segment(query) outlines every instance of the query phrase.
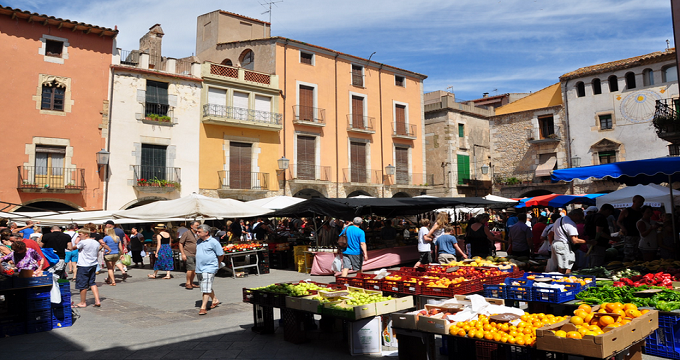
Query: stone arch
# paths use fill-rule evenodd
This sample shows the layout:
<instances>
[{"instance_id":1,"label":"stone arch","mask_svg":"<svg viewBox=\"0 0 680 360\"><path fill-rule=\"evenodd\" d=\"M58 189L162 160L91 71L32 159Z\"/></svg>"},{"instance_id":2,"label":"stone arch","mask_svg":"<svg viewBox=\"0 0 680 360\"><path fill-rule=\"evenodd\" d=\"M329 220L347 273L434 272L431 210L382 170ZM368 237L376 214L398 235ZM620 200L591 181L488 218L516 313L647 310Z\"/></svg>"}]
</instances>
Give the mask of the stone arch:
<instances>
[{"instance_id":1,"label":"stone arch","mask_svg":"<svg viewBox=\"0 0 680 360\"><path fill-rule=\"evenodd\" d=\"M519 197L534 197L543 195L547 195L554 194L554 192L548 190L542 189L534 189L524 193Z\"/></svg>"},{"instance_id":2,"label":"stone arch","mask_svg":"<svg viewBox=\"0 0 680 360\"><path fill-rule=\"evenodd\" d=\"M27 212L40 211L32 208L24 208L24 205L29 205L33 207L47 209L45 210L64 211L84 211L85 209L77 204L67 200L52 198L38 198L40 199L35 199L24 202L21 206L16 206L12 211Z\"/></svg>"},{"instance_id":3,"label":"stone arch","mask_svg":"<svg viewBox=\"0 0 680 360\"><path fill-rule=\"evenodd\" d=\"M352 191L349 195L348 193L347 198L349 198L362 195L367 196L374 196L369 193L363 190L354 190L356 191Z\"/></svg>"},{"instance_id":4,"label":"stone arch","mask_svg":"<svg viewBox=\"0 0 680 360\"><path fill-rule=\"evenodd\" d=\"M127 203L120 208L122 210L130 209L136 207L148 204L157 201L169 200L167 198L155 196L149 196L133 200Z\"/></svg>"},{"instance_id":5,"label":"stone arch","mask_svg":"<svg viewBox=\"0 0 680 360\"><path fill-rule=\"evenodd\" d=\"M231 59L227 58L225 58L221 63L221 65L232 66L233 66L233 63Z\"/></svg>"},{"instance_id":6,"label":"stone arch","mask_svg":"<svg viewBox=\"0 0 680 360\"><path fill-rule=\"evenodd\" d=\"M243 51L239 57L239 63L240 67L250 70L254 70L254 53L251 49L247 49Z\"/></svg>"},{"instance_id":7,"label":"stone arch","mask_svg":"<svg viewBox=\"0 0 680 360\"><path fill-rule=\"evenodd\" d=\"M409 194L405 192L397 192L391 197L396 198L410 198L413 197Z\"/></svg>"},{"instance_id":8,"label":"stone arch","mask_svg":"<svg viewBox=\"0 0 680 360\"><path fill-rule=\"evenodd\" d=\"M293 196L294 197L302 198L306 199L319 198L327 198L322 193L314 189L306 188L305 188L296 192Z\"/></svg>"}]
</instances>

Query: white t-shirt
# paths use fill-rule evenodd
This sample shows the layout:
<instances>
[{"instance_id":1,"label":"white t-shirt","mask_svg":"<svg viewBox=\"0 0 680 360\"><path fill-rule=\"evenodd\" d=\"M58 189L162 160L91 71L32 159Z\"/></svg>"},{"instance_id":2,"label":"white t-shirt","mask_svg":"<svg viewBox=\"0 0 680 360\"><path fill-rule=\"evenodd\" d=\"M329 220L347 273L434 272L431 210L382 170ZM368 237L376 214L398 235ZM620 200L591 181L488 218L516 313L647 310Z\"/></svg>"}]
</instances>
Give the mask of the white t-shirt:
<instances>
[{"instance_id":1,"label":"white t-shirt","mask_svg":"<svg viewBox=\"0 0 680 360\"><path fill-rule=\"evenodd\" d=\"M96 240L89 238L88 239L82 240L77 244L78 253L78 257L77 266L84 267L96 266L97 264L100 243Z\"/></svg>"},{"instance_id":2,"label":"white t-shirt","mask_svg":"<svg viewBox=\"0 0 680 360\"><path fill-rule=\"evenodd\" d=\"M546 237L547 239L548 234L552 229L554 225L555 224L550 224L546 226L546 227L543 231L541 235L541 238Z\"/></svg>"},{"instance_id":3,"label":"white t-shirt","mask_svg":"<svg viewBox=\"0 0 680 360\"><path fill-rule=\"evenodd\" d=\"M418 236L418 251L421 252L430 252L431 250L431 243L429 242L425 242L424 236L428 234L430 230L426 227L422 227L419 229Z\"/></svg>"},{"instance_id":4,"label":"white t-shirt","mask_svg":"<svg viewBox=\"0 0 680 360\"><path fill-rule=\"evenodd\" d=\"M578 231L574 222L567 216L563 216L555 222L553 227L554 237L554 241L565 242L563 243L569 244L569 237L574 236L578 236Z\"/></svg>"}]
</instances>

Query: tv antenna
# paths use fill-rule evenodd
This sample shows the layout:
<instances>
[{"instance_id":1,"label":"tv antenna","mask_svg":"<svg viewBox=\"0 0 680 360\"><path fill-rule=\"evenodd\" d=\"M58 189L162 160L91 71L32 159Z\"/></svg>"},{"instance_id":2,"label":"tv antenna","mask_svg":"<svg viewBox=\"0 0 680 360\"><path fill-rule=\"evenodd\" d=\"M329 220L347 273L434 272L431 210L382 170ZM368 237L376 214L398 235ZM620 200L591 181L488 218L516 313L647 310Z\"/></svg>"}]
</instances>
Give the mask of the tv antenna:
<instances>
[{"instance_id":1,"label":"tv antenna","mask_svg":"<svg viewBox=\"0 0 680 360\"><path fill-rule=\"evenodd\" d=\"M279 6L275 4L278 3L282 3L283 1L284 0L281 0L277 1L261 2L260 5L269 10L267 10L261 13L263 15L268 13L269 15L269 23L271 24L272 9L272 5Z\"/></svg>"}]
</instances>

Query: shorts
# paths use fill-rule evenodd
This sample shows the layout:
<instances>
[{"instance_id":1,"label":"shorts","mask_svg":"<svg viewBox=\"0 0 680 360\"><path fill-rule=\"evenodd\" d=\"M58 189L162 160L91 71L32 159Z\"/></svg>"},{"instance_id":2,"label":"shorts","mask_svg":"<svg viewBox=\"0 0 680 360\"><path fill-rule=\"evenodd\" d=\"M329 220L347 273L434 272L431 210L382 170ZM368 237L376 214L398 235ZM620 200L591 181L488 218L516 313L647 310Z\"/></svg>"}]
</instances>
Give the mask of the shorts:
<instances>
[{"instance_id":1,"label":"shorts","mask_svg":"<svg viewBox=\"0 0 680 360\"><path fill-rule=\"evenodd\" d=\"M78 266L77 269L76 279L75 286L77 290L85 290L92 286L96 286L96 273L97 265L93 266L85 267Z\"/></svg>"},{"instance_id":2,"label":"shorts","mask_svg":"<svg viewBox=\"0 0 680 360\"><path fill-rule=\"evenodd\" d=\"M65 261L66 263L73 262L77 263L78 259L78 250L76 249L74 250L65 252Z\"/></svg>"},{"instance_id":3,"label":"shorts","mask_svg":"<svg viewBox=\"0 0 680 360\"><path fill-rule=\"evenodd\" d=\"M116 263L120 258L120 254L108 254L110 255L105 255L104 258L105 261L110 262Z\"/></svg>"},{"instance_id":4,"label":"shorts","mask_svg":"<svg viewBox=\"0 0 680 360\"><path fill-rule=\"evenodd\" d=\"M196 267L196 257L194 256L188 256L187 254L186 259L187 257L186 264L186 270L189 271L195 271Z\"/></svg>"},{"instance_id":5,"label":"shorts","mask_svg":"<svg viewBox=\"0 0 680 360\"><path fill-rule=\"evenodd\" d=\"M358 255L353 255L343 254L343 261L342 268L344 269L348 269L356 271L360 271L362 269L363 261L364 256L360 254Z\"/></svg>"},{"instance_id":6,"label":"shorts","mask_svg":"<svg viewBox=\"0 0 680 360\"><path fill-rule=\"evenodd\" d=\"M454 261L457 261L457 259L455 255L446 253L441 253L438 255L438 259L437 259L440 264L447 264Z\"/></svg>"},{"instance_id":7,"label":"shorts","mask_svg":"<svg viewBox=\"0 0 680 360\"><path fill-rule=\"evenodd\" d=\"M215 276L215 274L211 273L199 273L198 272L197 277L200 282L200 286L202 294L203 293L208 294L212 293L213 289L212 289Z\"/></svg>"},{"instance_id":8,"label":"shorts","mask_svg":"<svg viewBox=\"0 0 680 360\"><path fill-rule=\"evenodd\" d=\"M432 262L432 257L431 252L427 251L429 252L419 252L420 256L418 262L420 262L422 264L428 264Z\"/></svg>"},{"instance_id":9,"label":"shorts","mask_svg":"<svg viewBox=\"0 0 680 360\"><path fill-rule=\"evenodd\" d=\"M552 245L552 252L551 256L555 265L560 269L571 269L575 262L575 253L571 249L568 244L560 241L554 241Z\"/></svg>"}]
</instances>

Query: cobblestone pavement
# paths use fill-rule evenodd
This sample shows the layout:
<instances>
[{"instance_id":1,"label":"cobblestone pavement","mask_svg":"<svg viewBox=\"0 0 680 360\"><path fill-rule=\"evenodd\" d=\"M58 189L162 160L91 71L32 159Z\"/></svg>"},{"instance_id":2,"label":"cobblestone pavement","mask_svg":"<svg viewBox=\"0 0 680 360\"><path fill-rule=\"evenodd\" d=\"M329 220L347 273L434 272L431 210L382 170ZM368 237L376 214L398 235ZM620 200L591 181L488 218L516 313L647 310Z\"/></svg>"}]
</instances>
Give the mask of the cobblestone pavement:
<instances>
[{"instance_id":1,"label":"cobblestone pavement","mask_svg":"<svg viewBox=\"0 0 680 360\"><path fill-rule=\"evenodd\" d=\"M115 287L104 284L105 274L99 275L98 280L102 302L101 308L94 308L92 294L88 291L88 308L79 309L80 316L72 327L57 329L47 332L0 339L0 352L10 360L29 359L72 359L282 359L373 359L369 356L350 356L348 344L342 340L342 334L338 331L330 333L311 331L306 334L309 341L303 344L297 345L284 341L282 329L278 328L274 335L258 335L250 330L253 324L252 305L242 302L242 288L264 286L272 283L308 279L309 275L288 271L274 270L269 274L236 279L224 277L216 278L214 289L222 305L208 312L206 316L198 316L201 294L199 289L189 290L184 289L184 273L173 272L174 279L147 279L150 270L130 269L132 277L123 282L117 272L118 283ZM334 278L314 276L313 281L332 282ZM78 294L72 289L75 302ZM275 310L275 319L279 319L279 313Z\"/></svg>"}]
</instances>

